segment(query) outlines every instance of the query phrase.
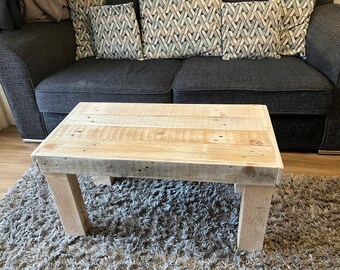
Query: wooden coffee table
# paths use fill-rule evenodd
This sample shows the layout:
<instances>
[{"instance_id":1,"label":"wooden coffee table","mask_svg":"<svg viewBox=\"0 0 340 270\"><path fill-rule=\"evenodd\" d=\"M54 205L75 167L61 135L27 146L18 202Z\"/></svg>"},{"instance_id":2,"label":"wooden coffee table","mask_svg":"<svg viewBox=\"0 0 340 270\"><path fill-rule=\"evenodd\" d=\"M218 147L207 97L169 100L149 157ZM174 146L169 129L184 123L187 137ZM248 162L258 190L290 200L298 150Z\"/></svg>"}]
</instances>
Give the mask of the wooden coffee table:
<instances>
[{"instance_id":1,"label":"wooden coffee table","mask_svg":"<svg viewBox=\"0 0 340 270\"><path fill-rule=\"evenodd\" d=\"M266 105L214 105L103 103L79 103L57 128L44 140L32 154L33 159L37 161L41 171L45 175L53 196L66 234L73 235L85 235L90 225L76 175L92 175L98 180L112 181L116 178L147 178L229 183L234 183L237 191L242 193L238 233L238 248L249 251L262 249L273 189L280 181L283 166Z\"/></svg>"}]
</instances>

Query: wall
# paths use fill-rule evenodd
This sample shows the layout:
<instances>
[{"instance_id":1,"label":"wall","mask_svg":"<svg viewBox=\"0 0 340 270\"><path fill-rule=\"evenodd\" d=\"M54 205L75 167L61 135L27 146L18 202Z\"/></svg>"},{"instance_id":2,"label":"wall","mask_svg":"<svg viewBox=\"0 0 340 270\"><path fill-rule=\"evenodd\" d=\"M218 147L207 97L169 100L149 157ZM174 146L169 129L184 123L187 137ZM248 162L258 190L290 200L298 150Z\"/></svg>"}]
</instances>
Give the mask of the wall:
<instances>
[{"instance_id":1,"label":"wall","mask_svg":"<svg viewBox=\"0 0 340 270\"><path fill-rule=\"evenodd\" d=\"M340 4L340 0L335 0L334 2L338 4Z\"/></svg>"}]
</instances>

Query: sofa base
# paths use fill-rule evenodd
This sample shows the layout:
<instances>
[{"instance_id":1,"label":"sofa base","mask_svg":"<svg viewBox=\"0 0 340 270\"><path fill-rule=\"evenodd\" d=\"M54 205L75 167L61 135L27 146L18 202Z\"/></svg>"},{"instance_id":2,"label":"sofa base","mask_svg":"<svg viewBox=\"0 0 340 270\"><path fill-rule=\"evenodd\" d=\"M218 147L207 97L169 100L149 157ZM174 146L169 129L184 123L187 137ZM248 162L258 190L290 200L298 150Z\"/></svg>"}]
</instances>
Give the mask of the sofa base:
<instances>
[{"instance_id":1,"label":"sofa base","mask_svg":"<svg viewBox=\"0 0 340 270\"><path fill-rule=\"evenodd\" d=\"M23 142L28 143L40 143L44 140L40 139L23 139Z\"/></svg>"},{"instance_id":2,"label":"sofa base","mask_svg":"<svg viewBox=\"0 0 340 270\"><path fill-rule=\"evenodd\" d=\"M321 155L340 155L340 151L338 150L318 150L318 154Z\"/></svg>"}]
</instances>

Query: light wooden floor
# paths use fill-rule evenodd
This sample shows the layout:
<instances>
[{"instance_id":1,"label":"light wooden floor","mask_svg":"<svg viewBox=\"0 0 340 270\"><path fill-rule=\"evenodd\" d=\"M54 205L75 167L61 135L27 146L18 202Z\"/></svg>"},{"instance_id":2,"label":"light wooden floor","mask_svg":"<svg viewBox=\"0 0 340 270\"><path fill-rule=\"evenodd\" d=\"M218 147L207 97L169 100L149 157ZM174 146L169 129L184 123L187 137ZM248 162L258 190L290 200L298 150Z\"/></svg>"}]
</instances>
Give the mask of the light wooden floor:
<instances>
[{"instance_id":1,"label":"light wooden floor","mask_svg":"<svg viewBox=\"0 0 340 270\"><path fill-rule=\"evenodd\" d=\"M24 143L18 133L14 126L6 129L0 130L0 199L7 191L21 176L30 165L32 163L30 155L32 151L36 148L38 144L28 143ZM284 173L289 173L310 175L318 177L323 176L329 177L332 176L340 176L340 155L334 156L328 155L328 156L309 153L308 154L300 153L282 153L283 162L285 167Z\"/></svg>"}]
</instances>

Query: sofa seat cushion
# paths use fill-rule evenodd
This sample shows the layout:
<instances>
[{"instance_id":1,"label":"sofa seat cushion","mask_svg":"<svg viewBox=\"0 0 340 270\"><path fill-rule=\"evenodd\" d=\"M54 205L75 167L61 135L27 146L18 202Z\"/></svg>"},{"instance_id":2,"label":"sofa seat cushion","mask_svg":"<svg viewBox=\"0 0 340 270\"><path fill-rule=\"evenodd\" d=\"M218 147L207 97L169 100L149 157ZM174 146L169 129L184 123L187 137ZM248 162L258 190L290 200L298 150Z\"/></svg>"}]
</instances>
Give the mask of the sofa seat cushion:
<instances>
[{"instance_id":1,"label":"sofa seat cushion","mask_svg":"<svg viewBox=\"0 0 340 270\"><path fill-rule=\"evenodd\" d=\"M333 87L329 81L322 74L299 58L293 57L283 57L280 59L264 59L258 60L248 59L224 61L220 58L216 57L196 57L184 60L182 66L175 79L173 87L173 103L205 103L238 104L264 104L268 106L270 113L275 114L326 114L330 105Z\"/></svg>"},{"instance_id":2,"label":"sofa seat cushion","mask_svg":"<svg viewBox=\"0 0 340 270\"><path fill-rule=\"evenodd\" d=\"M87 58L79 61L42 81L36 88L36 96L38 107L41 112L63 113L68 113L80 102L127 102L166 103L171 102L171 94L173 80L181 64L181 60L148 60L144 61L130 60L114 60Z\"/></svg>"}]
</instances>

